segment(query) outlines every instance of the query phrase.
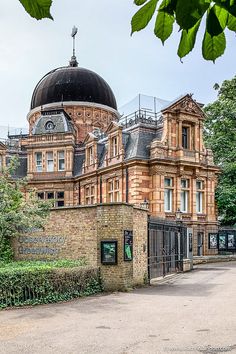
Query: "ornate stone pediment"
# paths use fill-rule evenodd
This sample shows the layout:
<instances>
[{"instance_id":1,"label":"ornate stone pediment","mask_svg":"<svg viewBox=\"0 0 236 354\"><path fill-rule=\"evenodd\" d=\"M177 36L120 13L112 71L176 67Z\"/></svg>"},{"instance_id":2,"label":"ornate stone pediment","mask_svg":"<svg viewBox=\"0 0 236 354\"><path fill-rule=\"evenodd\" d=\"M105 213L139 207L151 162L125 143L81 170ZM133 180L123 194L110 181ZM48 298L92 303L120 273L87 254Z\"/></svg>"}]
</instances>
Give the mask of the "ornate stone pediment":
<instances>
[{"instance_id":1,"label":"ornate stone pediment","mask_svg":"<svg viewBox=\"0 0 236 354\"><path fill-rule=\"evenodd\" d=\"M173 103L169 106L165 108L162 112L169 111L177 111L184 112L190 114L199 115L204 118L204 114L198 103L194 100L193 100L191 95L187 94L187 95L181 98Z\"/></svg>"},{"instance_id":2,"label":"ornate stone pediment","mask_svg":"<svg viewBox=\"0 0 236 354\"><path fill-rule=\"evenodd\" d=\"M86 144L90 142L97 141L98 139L98 137L92 133L88 133L84 141L84 144Z\"/></svg>"},{"instance_id":3,"label":"ornate stone pediment","mask_svg":"<svg viewBox=\"0 0 236 354\"><path fill-rule=\"evenodd\" d=\"M106 133L107 134L108 134L115 131L121 129L122 131L123 126L118 123L114 121L111 121L107 128Z\"/></svg>"}]
</instances>

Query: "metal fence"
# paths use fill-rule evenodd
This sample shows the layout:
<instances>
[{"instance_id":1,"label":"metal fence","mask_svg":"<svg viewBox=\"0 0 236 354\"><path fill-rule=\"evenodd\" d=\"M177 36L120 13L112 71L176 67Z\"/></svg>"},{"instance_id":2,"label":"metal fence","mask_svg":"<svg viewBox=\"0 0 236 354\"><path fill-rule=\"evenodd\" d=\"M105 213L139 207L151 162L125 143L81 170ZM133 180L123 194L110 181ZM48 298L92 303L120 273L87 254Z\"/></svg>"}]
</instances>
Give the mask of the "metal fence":
<instances>
[{"instance_id":1,"label":"metal fence","mask_svg":"<svg viewBox=\"0 0 236 354\"><path fill-rule=\"evenodd\" d=\"M183 259L186 255L187 249L187 245L186 240L187 230L184 226L152 218L150 217L148 225L148 266L149 280L159 277L163 277L169 274L178 272L183 270Z\"/></svg>"}]
</instances>

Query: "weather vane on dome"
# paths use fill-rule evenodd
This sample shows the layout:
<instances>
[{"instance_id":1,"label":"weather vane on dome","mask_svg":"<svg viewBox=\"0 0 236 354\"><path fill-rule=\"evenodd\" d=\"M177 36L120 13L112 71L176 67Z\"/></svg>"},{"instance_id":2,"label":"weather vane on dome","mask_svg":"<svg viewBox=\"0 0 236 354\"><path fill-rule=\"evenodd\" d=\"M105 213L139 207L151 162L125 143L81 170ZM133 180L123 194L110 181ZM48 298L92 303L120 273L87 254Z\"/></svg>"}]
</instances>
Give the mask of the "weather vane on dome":
<instances>
[{"instance_id":1,"label":"weather vane on dome","mask_svg":"<svg viewBox=\"0 0 236 354\"><path fill-rule=\"evenodd\" d=\"M77 67L78 65L78 63L76 59L75 52L75 37L78 31L78 28L75 26L73 26L71 36L73 39L73 54L71 58L70 65L70 66Z\"/></svg>"}]
</instances>

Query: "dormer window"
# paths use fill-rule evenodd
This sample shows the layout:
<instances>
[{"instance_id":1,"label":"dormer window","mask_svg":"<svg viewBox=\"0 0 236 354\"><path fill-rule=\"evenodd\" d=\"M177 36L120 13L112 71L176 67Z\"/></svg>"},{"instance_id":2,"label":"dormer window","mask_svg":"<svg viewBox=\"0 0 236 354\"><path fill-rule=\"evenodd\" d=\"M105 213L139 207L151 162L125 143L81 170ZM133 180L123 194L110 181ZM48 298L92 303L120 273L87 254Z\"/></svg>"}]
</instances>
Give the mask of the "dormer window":
<instances>
[{"instance_id":1,"label":"dormer window","mask_svg":"<svg viewBox=\"0 0 236 354\"><path fill-rule=\"evenodd\" d=\"M45 129L48 131L52 131L55 127L54 123L50 120L48 121L47 121L45 125Z\"/></svg>"},{"instance_id":2,"label":"dormer window","mask_svg":"<svg viewBox=\"0 0 236 354\"><path fill-rule=\"evenodd\" d=\"M112 137L111 142L111 157L114 157L118 155L118 138L119 137L116 136Z\"/></svg>"},{"instance_id":3,"label":"dormer window","mask_svg":"<svg viewBox=\"0 0 236 354\"><path fill-rule=\"evenodd\" d=\"M93 152L94 148L93 150L93 146L90 146L87 151L88 153L87 159L87 163L88 165L92 165L94 161Z\"/></svg>"}]
</instances>

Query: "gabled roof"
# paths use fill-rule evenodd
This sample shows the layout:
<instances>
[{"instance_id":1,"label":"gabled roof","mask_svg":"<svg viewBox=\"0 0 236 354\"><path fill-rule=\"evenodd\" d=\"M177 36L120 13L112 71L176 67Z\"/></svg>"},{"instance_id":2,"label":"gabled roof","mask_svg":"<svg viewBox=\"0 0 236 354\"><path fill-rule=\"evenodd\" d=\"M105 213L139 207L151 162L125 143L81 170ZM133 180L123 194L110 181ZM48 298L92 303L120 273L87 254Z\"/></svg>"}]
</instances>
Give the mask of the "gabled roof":
<instances>
[{"instance_id":1,"label":"gabled roof","mask_svg":"<svg viewBox=\"0 0 236 354\"><path fill-rule=\"evenodd\" d=\"M119 123L114 121L111 121L107 128L105 132L107 134L118 129L122 129L123 128L122 124Z\"/></svg>"},{"instance_id":2,"label":"gabled roof","mask_svg":"<svg viewBox=\"0 0 236 354\"><path fill-rule=\"evenodd\" d=\"M167 111L174 110L178 110L186 112L189 114L204 116L204 113L201 108L199 104L194 100L193 99L191 94L186 94L179 97L163 108L161 112L163 113Z\"/></svg>"}]
</instances>

